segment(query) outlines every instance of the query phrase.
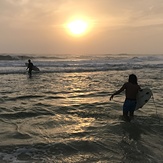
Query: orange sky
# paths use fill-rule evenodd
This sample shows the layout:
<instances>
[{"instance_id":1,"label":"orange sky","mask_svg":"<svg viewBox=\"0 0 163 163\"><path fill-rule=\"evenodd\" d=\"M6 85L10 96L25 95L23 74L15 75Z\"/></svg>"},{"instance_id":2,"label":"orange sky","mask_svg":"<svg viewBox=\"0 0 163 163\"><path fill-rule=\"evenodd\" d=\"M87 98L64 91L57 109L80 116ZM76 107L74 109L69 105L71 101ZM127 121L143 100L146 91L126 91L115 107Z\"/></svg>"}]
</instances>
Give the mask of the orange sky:
<instances>
[{"instance_id":1,"label":"orange sky","mask_svg":"<svg viewBox=\"0 0 163 163\"><path fill-rule=\"evenodd\" d=\"M109 53L113 54L122 53L145 54L163 54L163 0L143 0L139 1L123 0L71 0L2 0L0 3L0 53L34 53L38 54L42 53L46 54L63 54L67 53L88 54L96 54ZM66 24L75 19L84 19L88 24L89 28L86 33L79 37L70 34L66 28Z\"/></svg>"}]
</instances>

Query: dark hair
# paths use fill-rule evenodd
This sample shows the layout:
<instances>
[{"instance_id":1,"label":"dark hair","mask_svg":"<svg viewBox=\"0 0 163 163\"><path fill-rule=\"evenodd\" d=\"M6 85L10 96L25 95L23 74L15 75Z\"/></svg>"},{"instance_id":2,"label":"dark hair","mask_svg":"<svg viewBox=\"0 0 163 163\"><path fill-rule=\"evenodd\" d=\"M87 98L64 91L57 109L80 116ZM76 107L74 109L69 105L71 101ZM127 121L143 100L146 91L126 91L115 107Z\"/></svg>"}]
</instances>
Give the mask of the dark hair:
<instances>
[{"instance_id":1,"label":"dark hair","mask_svg":"<svg viewBox=\"0 0 163 163\"><path fill-rule=\"evenodd\" d=\"M129 74L129 80L127 80L133 84L137 84L137 76L135 74L131 74L130 76Z\"/></svg>"}]
</instances>

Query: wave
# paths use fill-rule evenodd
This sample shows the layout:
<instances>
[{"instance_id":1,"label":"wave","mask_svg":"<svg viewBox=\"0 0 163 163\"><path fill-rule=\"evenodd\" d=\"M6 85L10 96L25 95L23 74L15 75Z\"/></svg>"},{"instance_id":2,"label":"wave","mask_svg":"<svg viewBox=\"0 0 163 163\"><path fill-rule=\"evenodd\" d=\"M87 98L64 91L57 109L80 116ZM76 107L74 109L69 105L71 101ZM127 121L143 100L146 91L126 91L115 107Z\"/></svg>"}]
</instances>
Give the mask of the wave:
<instances>
[{"instance_id":1,"label":"wave","mask_svg":"<svg viewBox=\"0 0 163 163\"><path fill-rule=\"evenodd\" d=\"M7 59L7 61L12 60L10 61L17 60L22 60L35 59L39 59L37 58L42 59L61 59L65 57L50 56L37 55L31 54L24 54L26 55L22 54L24 55L12 54L8 54L4 53L2 54L1 52L0 56L0 60L6 61Z\"/></svg>"},{"instance_id":2,"label":"wave","mask_svg":"<svg viewBox=\"0 0 163 163\"><path fill-rule=\"evenodd\" d=\"M71 73L78 72L76 73L85 72L108 71L115 70L126 70L137 69L152 68L150 69L157 68L163 68L163 56L159 55L160 56L138 56L123 55L118 56L108 55L103 56L86 56L73 58L71 57L67 58L67 57L63 58L62 55L60 58L56 56L33 56L32 60L35 66L39 67L40 71L39 73ZM26 68L25 62L28 62L25 60L32 57L28 56L22 56L0 55L0 74L23 74L27 73ZM1 60L2 58L6 58L6 60ZM39 72L35 72L33 73L37 73Z\"/></svg>"},{"instance_id":3,"label":"wave","mask_svg":"<svg viewBox=\"0 0 163 163\"><path fill-rule=\"evenodd\" d=\"M37 74L50 73L76 73L89 72L108 71L112 71L114 70L119 71L123 70L142 69L150 68L152 69L163 68L163 64L158 64L160 65L143 65L145 66L140 65L136 65L132 66L128 65L129 66L123 65L114 65L106 67L89 67L79 68L75 68L71 67L73 68L58 69L52 68L54 69L42 68L41 70L41 67L39 72L33 71L33 74ZM4 74L8 75L13 74L27 74L28 72L24 69L20 70L0 70L0 74L3 75L1 74L5 75Z\"/></svg>"},{"instance_id":4,"label":"wave","mask_svg":"<svg viewBox=\"0 0 163 163\"><path fill-rule=\"evenodd\" d=\"M0 60L26 60L30 58L34 58L31 56L27 56L21 55L23 56L19 55L21 56L14 55L4 54L0 54Z\"/></svg>"}]
</instances>

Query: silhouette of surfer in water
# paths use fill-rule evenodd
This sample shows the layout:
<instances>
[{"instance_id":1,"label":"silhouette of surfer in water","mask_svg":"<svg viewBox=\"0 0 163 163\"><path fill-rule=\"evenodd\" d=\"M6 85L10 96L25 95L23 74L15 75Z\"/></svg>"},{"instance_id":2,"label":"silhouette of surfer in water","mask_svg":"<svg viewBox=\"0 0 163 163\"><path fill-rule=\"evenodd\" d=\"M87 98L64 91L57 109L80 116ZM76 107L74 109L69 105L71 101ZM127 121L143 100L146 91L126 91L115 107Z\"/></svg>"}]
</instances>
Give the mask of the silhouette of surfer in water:
<instances>
[{"instance_id":1,"label":"silhouette of surfer in water","mask_svg":"<svg viewBox=\"0 0 163 163\"><path fill-rule=\"evenodd\" d=\"M31 77L32 76L33 64L29 58L28 63L28 65L26 70L28 70L29 77Z\"/></svg>"},{"instance_id":2,"label":"silhouette of surfer in water","mask_svg":"<svg viewBox=\"0 0 163 163\"><path fill-rule=\"evenodd\" d=\"M134 113L136 105L136 96L139 90L141 89L137 82L137 76L134 74L133 74L129 75L129 77L128 82L124 83L122 87L117 91L111 95L110 100L112 100L114 96L119 94L125 90L126 99L125 100L123 106L123 116L124 120L129 121L134 117Z\"/></svg>"}]
</instances>

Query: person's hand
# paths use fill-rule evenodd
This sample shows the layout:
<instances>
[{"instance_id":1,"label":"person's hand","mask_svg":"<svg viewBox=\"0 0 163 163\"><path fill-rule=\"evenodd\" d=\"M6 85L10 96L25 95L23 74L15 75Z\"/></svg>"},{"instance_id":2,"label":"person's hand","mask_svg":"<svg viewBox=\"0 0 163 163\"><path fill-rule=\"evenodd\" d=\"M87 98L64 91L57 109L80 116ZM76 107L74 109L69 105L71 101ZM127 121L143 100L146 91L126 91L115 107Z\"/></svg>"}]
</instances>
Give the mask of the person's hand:
<instances>
[{"instance_id":1,"label":"person's hand","mask_svg":"<svg viewBox=\"0 0 163 163\"><path fill-rule=\"evenodd\" d=\"M110 100L111 101L113 99L114 95L111 95Z\"/></svg>"}]
</instances>

